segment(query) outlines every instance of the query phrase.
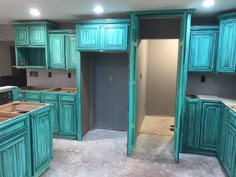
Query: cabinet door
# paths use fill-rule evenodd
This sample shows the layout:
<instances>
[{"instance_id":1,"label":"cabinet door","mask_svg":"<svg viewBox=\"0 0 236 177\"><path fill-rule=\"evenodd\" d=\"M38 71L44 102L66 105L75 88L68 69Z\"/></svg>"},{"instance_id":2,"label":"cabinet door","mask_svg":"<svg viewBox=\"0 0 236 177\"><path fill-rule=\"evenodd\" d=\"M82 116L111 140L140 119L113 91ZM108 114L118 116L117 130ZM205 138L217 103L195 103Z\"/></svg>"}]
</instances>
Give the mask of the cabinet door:
<instances>
[{"instance_id":1,"label":"cabinet door","mask_svg":"<svg viewBox=\"0 0 236 177\"><path fill-rule=\"evenodd\" d=\"M77 25L77 29L78 49L81 50L97 50L99 49L100 31L100 26L98 25Z\"/></svg>"},{"instance_id":2,"label":"cabinet door","mask_svg":"<svg viewBox=\"0 0 236 177\"><path fill-rule=\"evenodd\" d=\"M3 177L26 177L30 176L30 162L28 158L30 155L29 150L27 144L27 136L23 134L24 135L21 135L11 139L12 140L6 143L0 142L4 144L0 146L0 176Z\"/></svg>"},{"instance_id":3,"label":"cabinet door","mask_svg":"<svg viewBox=\"0 0 236 177\"><path fill-rule=\"evenodd\" d=\"M79 60L79 52L77 51L76 44L76 36L73 34L69 34L71 35L66 35L66 68L72 69L76 69L77 60Z\"/></svg>"},{"instance_id":4,"label":"cabinet door","mask_svg":"<svg viewBox=\"0 0 236 177\"><path fill-rule=\"evenodd\" d=\"M198 99L187 99L186 105L186 109L184 123L184 149L187 150L190 148L191 149L195 149L199 148L200 129L201 119L201 101Z\"/></svg>"},{"instance_id":5,"label":"cabinet door","mask_svg":"<svg viewBox=\"0 0 236 177\"><path fill-rule=\"evenodd\" d=\"M214 63L216 55L217 42L218 32L216 31L202 31L196 32L198 31L194 31L192 32L191 33L190 43L189 62L189 71L209 72L214 70Z\"/></svg>"},{"instance_id":6,"label":"cabinet door","mask_svg":"<svg viewBox=\"0 0 236 177\"><path fill-rule=\"evenodd\" d=\"M219 128L220 108L220 104L218 103L210 103L204 102L202 106L202 114L201 127L200 144L200 148L203 149L207 150L211 150L215 151L216 149L217 140L218 136Z\"/></svg>"},{"instance_id":7,"label":"cabinet door","mask_svg":"<svg viewBox=\"0 0 236 177\"><path fill-rule=\"evenodd\" d=\"M65 68L65 35L61 34L51 34L49 35L49 39L50 57L50 68Z\"/></svg>"},{"instance_id":8,"label":"cabinet door","mask_svg":"<svg viewBox=\"0 0 236 177\"><path fill-rule=\"evenodd\" d=\"M46 31L45 26L39 25L35 25L37 26L30 26L29 31L30 29L30 44L34 46L46 45L47 39L46 35Z\"/></svg>"},{"instance_id":9,"label":"cabinet door","mask_svg":"<svg viewBox=\"0 0 236 177\"><path fill-rule=\"evenodd\" d=\"M53 156L52 151L52 130L50 116L51 118L50 112L47 110L43 111L40 111L32 115L31 119L32 129L31 135L32 143L32 149L33 163L32 161L33 167L33 171L34 175L39 172L41 168L44 168L44 164L51 161Z\"/></svg>"},{"instance_id":10,"label":"cabinet door","mask_svg":"<svg viewBox=\"0 0 236 177\"><path fill-rule=\"evenodd\" d=\"M67 135L76 135L76 110L75 112L76 106L75 101L73 101L75 96L65 95L61 95L60 98L60 110L59 129L59 133L61 133Z\"/></svg>"},{"instance_id":11,"label":"cabinet door","mask_svg":"<svg viewBox=\"0 0 236 177\"><path fill-rule=\"evenodd\" d=\"M101 41L101 49L106 50L127 50L128 40L128 25L126 24L107 24L102 26Z\"/></svg>"},{"instance_id":12,"label":"cabinet door","mask_svg":"<svg viewBox=\"0 0 236 177\"><path fill-rule=\"evenodd\" d=\"M52 129L54 133L57 133L58 132L58 128L59 114L59 102L57 93L53 93L49 94L47 93L43 93L43 101L41 102L46 103L53 105L52 106Z\"/></svg>"},{"instance_id":13,"label":"cabinet door","mask_svg":"<svg viewBox=\"0 0 236 177\"><path fill-rule=\"evenodd\" d=\"M219 42L218 52L217 67L217 72L235 72L236 62L236 19L234 20L229 20L221 21L220 27Z\"/></svg>"},{"instance_id":14,"label":"cabinet door","mask_svg":"<svg viewBox=\"0 0 236 177\"><path fill-rule=\"evenodd\" d=\"M29 33L28 28L29 30L28 26L17 26L19 27L15 27L15 45L18 46L24 46L29 45Z\"/></svg>"},{"instance_id":15,"label":"cabinet door","mask_svg":"<svg viewBox=\"0 0 236 177\"><path fill-rule=\"evenodd\" d=\"M235 169L236 153L235 145L236 143L236 128L232 126L231 122L227 122L226 130L225 143L224 158L223 163L224 167L227 172L229 176L233 176L232 175ZM236 119L236 117L233 117L233 119ZM232 116L231 114L230 116Z\"/></svg>"}]
</instances>

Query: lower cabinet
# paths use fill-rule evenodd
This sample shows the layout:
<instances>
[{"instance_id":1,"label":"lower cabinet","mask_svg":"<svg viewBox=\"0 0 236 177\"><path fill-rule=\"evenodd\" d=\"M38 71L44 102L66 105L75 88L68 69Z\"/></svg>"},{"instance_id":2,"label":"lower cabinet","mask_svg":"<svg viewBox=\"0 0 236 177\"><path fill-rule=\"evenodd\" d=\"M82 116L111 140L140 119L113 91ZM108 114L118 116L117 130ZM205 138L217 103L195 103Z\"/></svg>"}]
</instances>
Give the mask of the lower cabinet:
<instances>
[{"instance_id":1,"label":"lower cabinet","mask_svg":"<svg viewBox=\"0 0 236 177\"><path fill-rule=\"evenodd\" d=\"M187 98L186 101L186 108L184 124L184 140L183 144L184 148L185 151L197 149L199 148L200 129L201 117L201 100L199 99L191 99Z\"/></svg>"},{"instance_id":2,"label":"lower cabinet","mask_svg":"<svg viewBox=\"0 0 236 177\"><path fill-rule=\"evenodd\" d=\"M32 130L31 135L32 145L32 149L33 163L32 161L33 167L33 172L34 176L39 176L47 167L48 169L48 164L52 161L53 157L53 145L52 138L53 140L52 133L52 127L50 118L52 117L51 110L51 108L52 107L48 106L43 109L36 111L30 115L30 118Z\"/></svg>"},{"instance_id":3,"label":"lower cabinet","mask_svg":"<svg viewBox=\"0 0 236 177\"><path fill-rule=\"evenodd\" d=\"M220 114L220 108L221 104L216 102L203 102L202 107L201 125L200 142L200 149L207 150L212 151L210 150L216 151L217 141L218 143L218 138Z\"/></svg>"},{"instance_id":4,"label":"lower cabinet","mask_svg":"<svg viewBox=\"0 0 236 177\"><path fill-rule=\"evenodd\" d=\"M76 121L76 113L77 115L76 108L76 95L74 94L70 95L62 94L63 95L59 95L59 104L60 102L59 111L59 115L60 113L59 120L60 123L59 128L59 133L66 135L64 136L69 135L76 136L76 128L77 130Z\"/></svg>"},{"instance_id":5,"label":"lower cabinet","mask_svg":"<svg viewBox=\"0 0 236 177\"><path fill-rule=\"evenodd\" d=\"M52 105L52 117L53 117L52 121L52 125L53 133L58 133L59 117L59 109L58 94L53 92L46 92L42 94L42 101L43 103L47 103Z\"/></svg>"},{"instance_id":6,"label":"lower cabinet","mask_svg":"<svg viewBox=\"0 0 236 177\"><path fill-rule=\"evenodd\" d=\"M231 110L230 111L227 122L226 121L225 132L225 140L224 144L225 144L223 148L224 148L223 159L222 163L229 177L235 177L236 175L236 167L235 169L236 163L236 146L235 148L236 142L236 113Z\"/></svg>"}]
</instances>

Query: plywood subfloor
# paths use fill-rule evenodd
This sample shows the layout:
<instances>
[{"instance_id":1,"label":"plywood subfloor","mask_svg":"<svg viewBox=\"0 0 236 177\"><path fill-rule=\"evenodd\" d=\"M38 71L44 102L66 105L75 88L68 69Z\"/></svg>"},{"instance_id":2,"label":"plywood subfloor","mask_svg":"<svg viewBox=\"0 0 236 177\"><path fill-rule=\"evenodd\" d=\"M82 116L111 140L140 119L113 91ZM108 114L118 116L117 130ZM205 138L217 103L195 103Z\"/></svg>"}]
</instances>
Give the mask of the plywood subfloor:
<instances>
[{"instance_id":1,"label":"plywood subfloor","mask_svg":"<svg viewBox=\"0 0 236 177\"><path fill-rule=\"evenodd\" d=\"M174 117L160 116L145 116L145 117L140 130L140 133L149 134L164 136L172 136L174 135L174 131L170 131L171 124L172 125L174 125Z\"/></svg>"}]
</instances>

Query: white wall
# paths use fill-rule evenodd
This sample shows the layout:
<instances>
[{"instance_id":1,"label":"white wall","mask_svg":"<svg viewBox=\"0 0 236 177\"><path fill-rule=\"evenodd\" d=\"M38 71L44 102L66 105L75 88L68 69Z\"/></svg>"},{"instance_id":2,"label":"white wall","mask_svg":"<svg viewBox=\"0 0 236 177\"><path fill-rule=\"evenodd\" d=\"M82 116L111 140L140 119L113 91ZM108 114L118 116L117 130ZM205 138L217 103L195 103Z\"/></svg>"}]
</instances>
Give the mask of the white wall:
<instances>
[{"instance_id":1,"label":"white wall","mask_svg":"<svg viewBox=\"0 0 236 177\"><path fill-rule=\"evenodd\" d=\"M10 46L14 46L14 42L8 41L0 41L0 76L9 75L13 74L12 73L11 62L10 50Z\"/></svg>"},{"instance_id":2,"label":"white wall","mask_svg":"<svg viewBox=\"0 0 236 177\"><path fill-rule=\"evenodd\" d=\"M147 74L146 109L147 115L158 115L175 116L175 103L176 91L177 69L178 53L178 49L179 39L159 39L157 40L148 40L148 55Z\"/></svg>"},{"instance_id":3,"label":"white wall","mask_svg":"<svg viewBox=\"0 0 236 177\"><path fill-rule=\"evenodd\" d=\"M136 88L136 93L137 97L136 102L136 123L137 121L136 132L138 133L140 129L142 123L146 113L146 87L147 69L147 65L148 47L148 41L146 40L142 40L139 45L138 48L137 66L136 79L137 77Z\"/></svg>"},{"instance_id":4,"label":"white wall","mask_svg":"<svg viewBox=\"0 0 236 177\"><path fill-rule=\"evenodd\" d=\"M71 71L59 70L48 70L40 69L27 69L27 85L29 86L34 85L32 86L50 87L76 87L76 72L75 70ZM30 71L37 71L38 73L38 77L30 77ZM50 79L48 76L48 72L52 72L52 76ZM71 73L72 77L70 78L67 77L69 72Z\"/></svg>"}]
</instances>

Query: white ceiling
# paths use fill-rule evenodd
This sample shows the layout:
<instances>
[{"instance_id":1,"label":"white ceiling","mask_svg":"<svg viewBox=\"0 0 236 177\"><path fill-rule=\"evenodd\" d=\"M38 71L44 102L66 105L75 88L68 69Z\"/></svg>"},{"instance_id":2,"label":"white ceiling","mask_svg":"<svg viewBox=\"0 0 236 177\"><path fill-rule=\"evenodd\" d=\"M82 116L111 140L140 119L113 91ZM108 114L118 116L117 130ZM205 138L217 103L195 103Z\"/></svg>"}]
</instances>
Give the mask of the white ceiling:
<instances>
[{"instance_id":1,"label":"white ceiling","mask_svg":"<svg viewBox=\"0 0 236 177\"><path fill-rule=\"evenodd\" d=\"M147 10L173 9L196 8L196 14L215 14L227 10L236 9L236 0L216 0L216 5L208 9L202 8L201 4L203 0L105 0L55 0L0 0L0 24L7 24L9 21L14 20L42 19L46 19L54 21L66 21L78 19L82 15L94 15L92 10L95 5L99 4L103 6L106 14L115 13L120 13L132 11ZM41 12L40 18L32 18L28 12L31 7L38 8Z\"/></svg>"}]
</instances>

